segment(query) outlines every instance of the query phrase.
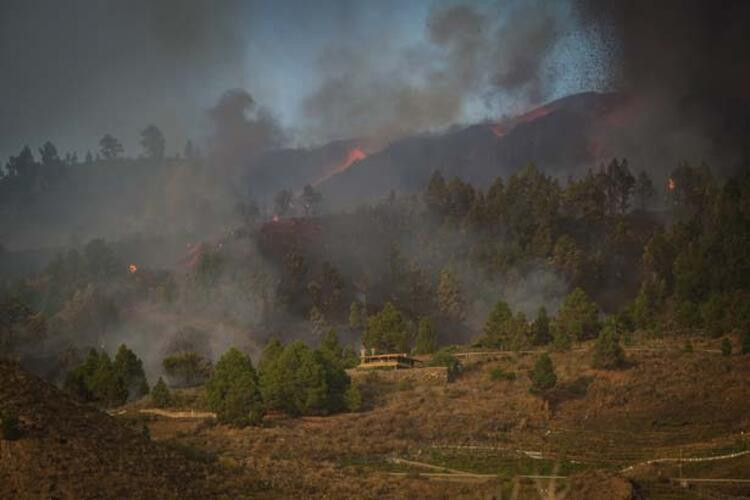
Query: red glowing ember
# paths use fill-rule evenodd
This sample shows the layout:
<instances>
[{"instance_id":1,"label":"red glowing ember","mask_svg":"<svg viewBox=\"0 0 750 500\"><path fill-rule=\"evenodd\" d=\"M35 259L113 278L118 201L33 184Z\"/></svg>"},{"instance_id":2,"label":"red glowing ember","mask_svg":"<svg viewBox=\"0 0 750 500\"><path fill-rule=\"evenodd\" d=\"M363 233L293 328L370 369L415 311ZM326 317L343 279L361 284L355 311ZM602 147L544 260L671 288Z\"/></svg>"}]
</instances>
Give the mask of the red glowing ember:
<instances>
[{"instance_id":1,"label":"red glowing ember","mask_svg":"<svg viewBox=\"0 0 750 500\"><path fill-rule=\"evenodd\" d=\"M136 273L138 271L138 267L134 264L130 264L128 267L129 272L132 274Z\"/></svg>"},{"instance_id":2,"label":"red glowing ember","mask_svg":"<svg viewBox=\"0 0 750 500\"><path fill-rule=\"evenodd\" d=\"M322 176L313 182L312 185L316 186L332 176L344 171L351 167L353 164L366 158L368 156L358 145L348 151L347 156L339 163L335 165Z\"/></svg>"}]
</instances>

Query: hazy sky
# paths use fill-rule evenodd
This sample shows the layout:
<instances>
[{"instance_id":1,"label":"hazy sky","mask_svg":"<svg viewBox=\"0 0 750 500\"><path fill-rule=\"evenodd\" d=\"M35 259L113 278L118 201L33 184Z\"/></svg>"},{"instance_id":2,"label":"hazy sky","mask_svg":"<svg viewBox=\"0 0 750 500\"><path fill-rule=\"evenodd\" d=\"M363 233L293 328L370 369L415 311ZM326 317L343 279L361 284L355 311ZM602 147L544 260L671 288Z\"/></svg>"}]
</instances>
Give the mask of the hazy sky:
<instances>
[{"instance_id":1,"label":"hazy sky","mask_svg":"<svg viewBox=\"0 0 750 500\"><path fill-rule=\"evenodd\" d=\"M50 138L62 152L95 150L99 137L108 132L121 139L130 155L138 154L138 131L151 122L164 129L170 151L181 149L188 137L202 139L210 133L205 113L227 89L243 87L288 130L289 143L306 144L353 134L382 134L386 140L403 133L494 117L521 109L530 103L584 90L607 88L611 81L609 65L614 50L606 32L577 18L570 3L510 0L498 2L461 2L398 0L358 1L328 0L305 1L175 0L4 0L0 1L0 155L3 162L27 143L34 149Z\"/></svg>"}]
</instances>

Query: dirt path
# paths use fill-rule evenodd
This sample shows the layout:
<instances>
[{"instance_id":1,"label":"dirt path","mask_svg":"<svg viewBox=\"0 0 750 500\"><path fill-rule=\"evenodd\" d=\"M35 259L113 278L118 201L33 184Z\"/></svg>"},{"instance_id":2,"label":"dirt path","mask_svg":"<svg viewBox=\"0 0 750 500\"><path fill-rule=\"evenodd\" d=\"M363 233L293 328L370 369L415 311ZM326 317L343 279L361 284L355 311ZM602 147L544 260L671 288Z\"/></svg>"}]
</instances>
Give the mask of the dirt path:
<instances>
[{"instance_id":1,"label":"dirt path","mask_svg":"<svg viewBox=\"0 0 750 500\"><path fill-rule=\"evenodd\" d=\"M193 410L187 411L171 411L159 409L142 409L138 411L143 414L150 414L168 418L181 419L200 419L209 418L216 419L216 413L210 412L197 412Z\"/></svg>"},{"instance_id":2,"label":"dirt path","mask_svg":"<svg viewBox=\"0 0 750 500\"><path fill-rule=\"evenodd\" d=\"M742 451L728 454L705 457L683 458L660 458L648 460L631 465L621 470L620 473L625 473L638 467L658 463L689 463L706 462L730 459L736 458L750 454L750 449Z\"/></svg>"}]
</instances>

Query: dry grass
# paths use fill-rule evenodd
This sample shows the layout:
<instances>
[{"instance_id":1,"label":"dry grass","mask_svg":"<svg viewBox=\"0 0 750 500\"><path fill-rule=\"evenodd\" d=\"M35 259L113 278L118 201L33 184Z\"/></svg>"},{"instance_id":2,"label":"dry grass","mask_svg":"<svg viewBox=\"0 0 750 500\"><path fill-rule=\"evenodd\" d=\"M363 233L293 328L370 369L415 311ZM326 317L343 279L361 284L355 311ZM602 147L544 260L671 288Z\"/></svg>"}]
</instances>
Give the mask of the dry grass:
<instances>
[{"instance_id":1,"label":"dry grass","mask_svg":"<svg viewBox=\"0 0 750 500\"><path fill-rule=\"evenodd\" d=\"M373 376L363 382L368 409L362 413L298 419L272 418L261 428L233 429L216 425L193 425L183 428L178 439L217 457L234 479L254 474L268 490L265 495L382 498L418 497L423 498L491 496L510 485L513 475L549 472L558 462L565 474L596 470L616 471L635 462L655 457L698 456L737 445L738 435L748 429L750 410L750 356L725 358L709 352L682 353L676 347L668 352L638 351L629 353L630 368L613 372L592 370L588 350L552 354L558 375L558 384L545 401L529 394L528 371L536 359L534 354L521 354L485 362L480 360L469 363L461 378L446 386L386 383ZM394 456L470 472L499 474L496 482L472 484L426 480L417 469L391 463ZM173 424L149 423L155 439L174 438ZM491 380L489 373L495 366L517 375L515 380ZM675 491L648 474L637 479L659 491ZM524 451L542 452L543 460L531 458ZM721 467L701 469L707 474L720 473ZM741 470L727 465L726 473L741 474ZM388 476L393 471L409 473L403 477ZM522 490L534 496L533 484ZM750 494L746 486L731 490Z\"/></svg>"}]
</instances>

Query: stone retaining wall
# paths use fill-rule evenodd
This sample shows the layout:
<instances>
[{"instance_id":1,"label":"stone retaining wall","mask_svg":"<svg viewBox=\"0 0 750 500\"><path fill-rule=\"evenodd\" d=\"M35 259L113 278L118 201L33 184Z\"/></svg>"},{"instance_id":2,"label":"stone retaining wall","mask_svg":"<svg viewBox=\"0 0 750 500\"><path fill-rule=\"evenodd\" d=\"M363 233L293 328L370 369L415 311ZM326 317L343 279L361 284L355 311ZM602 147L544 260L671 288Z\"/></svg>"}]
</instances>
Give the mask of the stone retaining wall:
<instances>
[{"instance_id":1,"label":"stone retaining wall","mask_svg":"<svg viewBox=\"0 0 750 500\"><path fill-rule=\"evenodd\" d=\"M367 370L351 369L346 371L354 381L375 373L380 378L387 381L398 381L409 380L421 384L446 384L448 381L448 371L446 367L419 367L421 368L399 369L371 369Z\"/></svg>"}]
</instances>

